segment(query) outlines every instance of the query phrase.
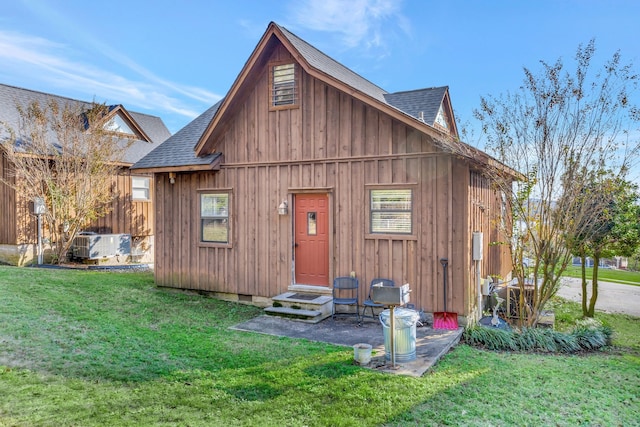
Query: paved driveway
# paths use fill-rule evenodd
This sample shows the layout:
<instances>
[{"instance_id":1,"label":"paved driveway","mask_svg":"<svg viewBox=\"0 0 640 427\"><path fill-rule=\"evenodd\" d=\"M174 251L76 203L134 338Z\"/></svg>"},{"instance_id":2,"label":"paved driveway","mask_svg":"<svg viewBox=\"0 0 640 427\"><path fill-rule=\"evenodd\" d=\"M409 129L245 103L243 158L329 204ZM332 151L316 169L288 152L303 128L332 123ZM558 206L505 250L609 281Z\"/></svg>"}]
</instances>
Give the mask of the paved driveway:
<instances>
[{"instance_id":1,"label":"paved driveway","mask_svg":"<svg viewBox=\"0 0 640 427\"><path fill-rule=\"evenodd\" d=\"M622 313L637 317L640 317L640 286L628 285L599 281L598 286L598 298L596 302L596 310L617 313ZM564 278L564 283L556 294L561 297L572 301L581 302L582 295L581 284L581 279L573 278ZM589 281L588 290L588 297L590 297L589 289L591 285Z\"/></svg>"}]
</instances>

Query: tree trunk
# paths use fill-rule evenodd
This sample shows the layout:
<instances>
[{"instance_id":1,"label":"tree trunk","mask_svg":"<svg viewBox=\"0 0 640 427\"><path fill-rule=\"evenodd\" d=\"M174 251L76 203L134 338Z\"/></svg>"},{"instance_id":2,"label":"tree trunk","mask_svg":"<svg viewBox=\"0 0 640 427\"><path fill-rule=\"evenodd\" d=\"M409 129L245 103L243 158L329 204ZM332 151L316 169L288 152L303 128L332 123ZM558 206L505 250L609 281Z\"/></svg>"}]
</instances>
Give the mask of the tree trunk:
<instances>
[{"instance_id":1,"label":"tree trunk","mask_svg":"<svg viewBox=\"0 0 640 427\"><path fill-rule=\"evenodd\" d=\"M586 317L588 312L587 303L587 290L586 267L586 256L583 252L581 255L581 273L582 279L581 283L582 295L582 312L584 317Z\"/></svg>"},{"instance_id":2,"label":"tree trunk","mask_svg":"<svg viewBox=\"0 0 640 427\"><path fill-rule=\"evenodd\" d=\"M586 317L594 318L595 306L598 295L598 271L599 267L600 253L596 252L594 255L594 262L592 280L592 289L589 304L588 310L586 316Z\"/></svg>"}]
</instances>

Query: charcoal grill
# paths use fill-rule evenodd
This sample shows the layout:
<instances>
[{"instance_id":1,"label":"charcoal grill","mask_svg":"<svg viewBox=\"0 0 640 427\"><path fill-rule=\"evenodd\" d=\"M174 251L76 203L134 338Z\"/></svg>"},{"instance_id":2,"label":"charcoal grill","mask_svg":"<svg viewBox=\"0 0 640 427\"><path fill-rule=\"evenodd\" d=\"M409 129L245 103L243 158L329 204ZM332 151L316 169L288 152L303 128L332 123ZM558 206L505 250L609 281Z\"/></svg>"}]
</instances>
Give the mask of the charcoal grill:
<instances>
[{"instance_id":1,"label":"charcoal grill","mask_svg":"<svg viewBox=\"0 0 640 427\"><path fill-rule=\"evenodd\" d=\"M395 341L394 343L395 328L394 311L396 306L401 306L408 303L410 291L408 283L398 287L383 286L382 284L374 284L371 289L371 297L374 303L381 304L389 307L390 314L389 318L390 326L389 336L390 340L390 350L392 367L396 369L395 358Z\"/></svg>"}]
</instances>

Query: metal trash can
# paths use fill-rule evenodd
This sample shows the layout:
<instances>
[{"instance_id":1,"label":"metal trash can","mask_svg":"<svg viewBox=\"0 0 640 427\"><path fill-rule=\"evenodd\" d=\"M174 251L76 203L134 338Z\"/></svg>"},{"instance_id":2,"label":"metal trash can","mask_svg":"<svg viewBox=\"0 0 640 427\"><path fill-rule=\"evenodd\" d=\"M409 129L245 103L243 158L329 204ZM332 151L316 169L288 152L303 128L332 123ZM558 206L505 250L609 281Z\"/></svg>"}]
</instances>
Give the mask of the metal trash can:
<instances>
[{"instance_id":1,"label":"metal trash can","mask_svg":"<svg viewBox=\"0 0 640 427\"><path fill-rule=\"evenodd\" d=\"M395 352L395 362L408 362L416 359L416 326L419 315L417 311L400 307L396 307L394 314L394 326L395 332L394 336ZM390 310L386 309L379 316L383 329L385 348L385 360L391 361Z\"/></svg>"}]
</instances>

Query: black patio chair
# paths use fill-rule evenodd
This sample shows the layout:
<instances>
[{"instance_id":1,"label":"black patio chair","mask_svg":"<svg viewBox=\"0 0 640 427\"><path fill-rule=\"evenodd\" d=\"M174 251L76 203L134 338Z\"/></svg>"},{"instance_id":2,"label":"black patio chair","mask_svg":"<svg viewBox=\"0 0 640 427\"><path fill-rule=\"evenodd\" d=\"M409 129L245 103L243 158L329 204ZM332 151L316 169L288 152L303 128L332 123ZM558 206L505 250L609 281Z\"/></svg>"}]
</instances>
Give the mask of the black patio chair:
<instances>
[{"instance_id":1,"label":"black patio chair","mask_svg":"<svg viewBox=\"0 0 640 427\"><path fill-rule=\"evenodd\" d=\"M333 288L332 292L333 300L332 319L339 315L345 315L350 316L354 315L357 317L358 325L360 324L359 303L358 292L359 282L357 278L344 276L346 277L336 277L333 282ZM336 312L336 305L355 306L355 313L347 312Z\"/></svg>"},{"instance_id":2,"label":"black patio chair","mask_svg":"<svg viewBox=\"0 0 640 427\"><path fill-rule=\"evenodd\" d=\"M382 286L393 287L396 285L392 279L376 278L371 281L369 289L368 297L363 303L363 310L362 317L365 318L366 309L369 308L371 312L371 318L375 318L374 308L384 308L384 305L382 304L375 303L372 298L372 289L374 285L382 284Z\"/></svg>"}]
</instances>

